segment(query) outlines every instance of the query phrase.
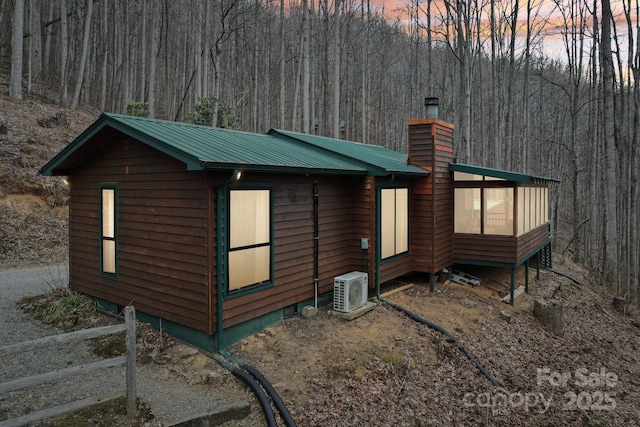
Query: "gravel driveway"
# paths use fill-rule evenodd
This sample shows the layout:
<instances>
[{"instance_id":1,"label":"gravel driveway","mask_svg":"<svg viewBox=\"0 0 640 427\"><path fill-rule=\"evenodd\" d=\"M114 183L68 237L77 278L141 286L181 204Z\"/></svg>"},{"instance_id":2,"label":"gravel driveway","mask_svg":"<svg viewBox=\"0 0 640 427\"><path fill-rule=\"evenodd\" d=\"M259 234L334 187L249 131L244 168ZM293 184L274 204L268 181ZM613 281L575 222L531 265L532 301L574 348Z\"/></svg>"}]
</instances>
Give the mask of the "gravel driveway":
<instances>
[{"instance_id":1,"label":"gravel driveway","mask_svg":"<svg viewBox=\"0 0 640 427\"><path fill-rule=\"evenodd\" d=\"M59 333L56 329L31 320L17 308L16 301L25 296L42 294L54 286L61 286L68 283L67 267L62 265L29 269L0 271L0 346L21 342ZM67 379L54 383L0 395L0 419L13 417L92 396L124 390L125 380L125 366L118 366ZM197 387L162 376L153 365L138 365L138 395L149 403L154 414L164 426L195 414L213 411L218 404L203 387ZM10 380L89 362L94 359L86 344L82 342L3 358L0 362L0 383Z\"/></svg>"}]
</instances>

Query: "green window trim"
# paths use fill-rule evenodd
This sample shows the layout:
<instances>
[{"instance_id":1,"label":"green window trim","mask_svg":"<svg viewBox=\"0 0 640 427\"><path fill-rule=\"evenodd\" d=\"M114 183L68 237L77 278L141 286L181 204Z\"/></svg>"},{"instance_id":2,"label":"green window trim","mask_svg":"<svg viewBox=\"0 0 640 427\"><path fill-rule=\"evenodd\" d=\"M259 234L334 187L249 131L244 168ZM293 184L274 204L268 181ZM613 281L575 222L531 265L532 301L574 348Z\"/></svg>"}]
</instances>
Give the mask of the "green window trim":
<instances>
[{"instance_id":1,"label":"green window trim","mask_svg":"<svg viewBox=\"0 0 640 427\"><path fill-rule=\"evenodd\" d=\"M225 240L225 278L224 293L225 299L237 297L273 287L274 267L274 259L273 194L271 186L246 184L242 183L229 187L226 192L226 206L227 218L225 222L226 231ZM253 268L247 268L246 264L250 264Z\"/></svg>"},{"instance_id":2,"label":"green window trim","mask_svg":"<svg viewBox=\"0 0 640 427\"><path fill-rule=\"evenodd\" d=\"M100 270L101 276L112 279L117 279L118 275L118 196L118 188L117 184L100 184L100 248L99 252L100 256Z\"/></svg>"}]
</instances>

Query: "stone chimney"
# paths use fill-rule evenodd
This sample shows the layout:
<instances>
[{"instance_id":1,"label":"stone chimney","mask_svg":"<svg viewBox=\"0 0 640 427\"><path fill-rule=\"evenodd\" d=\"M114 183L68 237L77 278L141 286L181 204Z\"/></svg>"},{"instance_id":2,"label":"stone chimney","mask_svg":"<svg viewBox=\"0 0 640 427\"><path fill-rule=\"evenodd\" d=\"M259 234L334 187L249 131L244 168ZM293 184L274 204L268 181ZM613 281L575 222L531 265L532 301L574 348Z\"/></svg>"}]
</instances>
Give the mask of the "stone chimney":
<instances>
[{"instance_id":1,"label":"stone chimney","mask_svg":"<svg viewBox=\"0 0 640 427\"><path fill-rule=\"evenodd\" d=\"M414 222L411 243L417 270L433 274L451 266L453 259L453 188L449 164L454 161L453 138L454 125L438 118L438 98L427 97L425 101L426 118L408 120L408 163L417 166L430 172L429 176L415 185L412 192Z\"/></svg>"}]
</instances>

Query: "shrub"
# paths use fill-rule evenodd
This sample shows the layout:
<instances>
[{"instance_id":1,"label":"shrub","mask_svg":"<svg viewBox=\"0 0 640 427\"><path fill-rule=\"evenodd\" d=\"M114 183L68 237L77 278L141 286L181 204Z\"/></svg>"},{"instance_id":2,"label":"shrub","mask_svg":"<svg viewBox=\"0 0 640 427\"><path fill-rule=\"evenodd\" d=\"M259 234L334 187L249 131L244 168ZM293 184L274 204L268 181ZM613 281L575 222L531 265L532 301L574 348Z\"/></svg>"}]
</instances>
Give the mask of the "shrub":
<instances>
[{"instance_id":1,"label":"shrub","mask_svg":"<svg viewBox=\"0 0 640 427\"><path fill-rule=\"evenodd\" d=\"M149 117L149 103L145 102L139 102L131 100L127 100L125 107L125 111L127 115L135 116L140 117Z\"/></svg>"},{"instance_id":2,"label":"shrub","mask_svg":"<svg viewBox=\"0 0 640 427\"><path fill-rule=\"evenodd\" d=\"M213 106L212 99L206 97L204 98L200 98L198 102L194 107L194 111L186 116L185 120L189 123L208 126L211 126L213 111ZM240 120L235 114L234 108L224 102L219 102L218 107L218 114L216 127L230 129L240 129Z\"/></svg>"}]
</instances>

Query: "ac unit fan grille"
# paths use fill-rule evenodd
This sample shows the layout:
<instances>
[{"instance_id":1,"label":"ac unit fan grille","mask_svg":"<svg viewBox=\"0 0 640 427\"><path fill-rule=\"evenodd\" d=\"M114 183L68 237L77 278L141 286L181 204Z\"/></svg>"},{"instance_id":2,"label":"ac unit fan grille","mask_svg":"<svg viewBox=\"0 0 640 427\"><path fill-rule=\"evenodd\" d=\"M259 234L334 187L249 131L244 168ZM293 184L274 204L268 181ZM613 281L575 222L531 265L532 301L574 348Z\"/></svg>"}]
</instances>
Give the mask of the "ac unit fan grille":
<instances>
[{"instance_id":1,"label":"ac unit fan grille","mask_svg":"<svg viewBox=\"0 0 640 427\"><path fill-rule=\"evenodd\" d=\"M357 272L353 272L342 276L339 276L334 279L334 311L349 312L360 307L366 303L367 295L368 278L366 273Z\"/></svg>"}]
</instances>

